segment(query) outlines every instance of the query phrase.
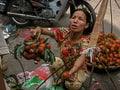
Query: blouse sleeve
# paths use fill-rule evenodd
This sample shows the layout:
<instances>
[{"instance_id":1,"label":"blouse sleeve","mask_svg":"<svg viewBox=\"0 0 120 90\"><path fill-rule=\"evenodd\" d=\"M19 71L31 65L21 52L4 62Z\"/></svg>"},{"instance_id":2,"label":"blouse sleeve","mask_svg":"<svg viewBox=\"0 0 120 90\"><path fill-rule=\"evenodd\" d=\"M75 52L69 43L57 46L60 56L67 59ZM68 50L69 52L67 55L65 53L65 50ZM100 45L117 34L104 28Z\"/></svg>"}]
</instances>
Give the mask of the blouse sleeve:
<instances>
[{"instance_id":1,"label":"blouse sleeve","mask_svg":"<svg viewBox=\"0 0 120 90\"><path fill-rule=\"evenodd\" d=\"M51 31L52 29L55 33L55 38L58 43L61 43L62 42L64 38L67 34L69 32L69 28L63 27L58 27L54 28L51 28Z\"/></svg>"}]
</instances>

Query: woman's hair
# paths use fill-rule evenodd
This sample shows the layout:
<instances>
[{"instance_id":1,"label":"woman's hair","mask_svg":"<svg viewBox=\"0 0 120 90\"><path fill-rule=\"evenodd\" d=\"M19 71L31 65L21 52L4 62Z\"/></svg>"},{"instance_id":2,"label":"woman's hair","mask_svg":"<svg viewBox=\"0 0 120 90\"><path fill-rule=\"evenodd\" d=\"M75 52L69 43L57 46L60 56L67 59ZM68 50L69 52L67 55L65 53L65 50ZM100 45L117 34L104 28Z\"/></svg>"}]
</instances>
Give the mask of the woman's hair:
<instances>
[{"instance_id":1,"label":"woman's hair","mask_svg":"<svg viewBox=\"0 0 120 90\"><path fill-rule=\"evenodd\" d=\"M85 35L89 35L92 31L93 27L93 24L91 18L91 14L84 8L80 9L78 9L74 10L74 11L71 16L73 16L73 14L77 11L83 11L86 16L86 22L89 23L89 27L83 31L84 36Z\"/></svg>"}]
</instances>

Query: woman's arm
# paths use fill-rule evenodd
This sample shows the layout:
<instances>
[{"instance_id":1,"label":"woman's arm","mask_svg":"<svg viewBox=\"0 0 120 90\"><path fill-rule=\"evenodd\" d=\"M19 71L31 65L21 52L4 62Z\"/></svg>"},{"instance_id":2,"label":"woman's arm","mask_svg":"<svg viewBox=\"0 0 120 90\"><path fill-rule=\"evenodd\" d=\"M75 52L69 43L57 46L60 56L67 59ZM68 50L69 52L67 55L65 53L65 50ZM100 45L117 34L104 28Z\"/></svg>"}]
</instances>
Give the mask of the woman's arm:
<instances>
[{"instance_id":1,"label":"woman's arm","mask_svg":"<svg viewBox=\"0 0 120 90\"><path fill-rule=\"evenodd\" d=\"M39 38L41 34L48 35L52 37L55 37L55 32L50 29L52 28L47 28L39 27L40 26L36 27L36 28L31 30L33 36L34 35L38 35Z\"/></svg>"},{"instance_id":2,"label":"woman's arm","mask_svg":"<svg viewBox=\"0 0 120 90\"><path fill-rule=\"evenodd\" d=\"M78 71L80 67L84 64L86 56L85 54L82 54L75 62L72 69L69 71L70 76L71 75Z\"/></svg>"}]
</instances>

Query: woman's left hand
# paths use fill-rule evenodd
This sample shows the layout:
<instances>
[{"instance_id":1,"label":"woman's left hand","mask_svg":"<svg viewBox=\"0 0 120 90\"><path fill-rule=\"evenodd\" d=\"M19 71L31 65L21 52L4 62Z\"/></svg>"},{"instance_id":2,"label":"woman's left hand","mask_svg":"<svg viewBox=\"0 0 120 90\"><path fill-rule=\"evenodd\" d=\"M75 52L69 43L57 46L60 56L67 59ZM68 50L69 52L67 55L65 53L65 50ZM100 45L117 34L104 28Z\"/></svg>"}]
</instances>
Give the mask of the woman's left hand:
<instances>
[{"instance_id":1,"label":"woman's left hand","mask_svg":"<svg viewBox=\"0 0 120 90\"><path fill-rule=\"evenodd\" d=\"M85 61L86 56L85 55L81 55L75 62L72 68L70 69L69 74L71 75L77 72L84 63Z\"/></svg>"},{"instance_id":2,"label":"woman's left hand","mask_svg":"<svg viewBox=\"0 0 120 90\"><path fill-rule=\"evenodd\" d=\"M75 81L77 79L78 73L77 72L72 74L71 74L69 78L70 81Z\"/></svg>"},{"instance_id":3,"label":"woman's left hand","mask_svg":"<svg viewBox=\"0 0 120 90\"><path fill-rule=\"evenodd\" d=\"M31 32L32 36L36 36L37 34L37 40L40 36L42 31L42 28L38 26L39 27L34 28L36 29L31 29Z\"/></svg>"}]
</instances>

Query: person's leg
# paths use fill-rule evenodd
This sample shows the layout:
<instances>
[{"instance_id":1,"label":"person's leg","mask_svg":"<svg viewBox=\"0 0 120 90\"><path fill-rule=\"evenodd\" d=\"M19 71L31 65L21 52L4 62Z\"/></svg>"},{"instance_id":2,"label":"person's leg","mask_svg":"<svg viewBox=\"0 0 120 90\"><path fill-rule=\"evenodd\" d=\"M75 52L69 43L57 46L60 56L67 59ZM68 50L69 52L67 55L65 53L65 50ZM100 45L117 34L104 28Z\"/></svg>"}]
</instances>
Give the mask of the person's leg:
<instances>
[{"instance_id":1,"label":"person's leg","mask_svg":"<svg viewBox=\"0 0 120 90\"><path fill-rule=\"evenodd\" d=\"M3 73L1 67L1 60L2 62L1 57L0 55L0 89L3 90L10 90L10 89L7 84L5 79L4 78Z\"/></svg>"},{"instance_id":2,"label":"person's leg","mask_svg":"<svg viewBox=\"0 0 120 90\"><path fill-rule=\"evenodd\" d=\"M3 74L1 68L0 69L0 86L1 90L6 90L4 81Z\"/></svg>"}]
</instances>

